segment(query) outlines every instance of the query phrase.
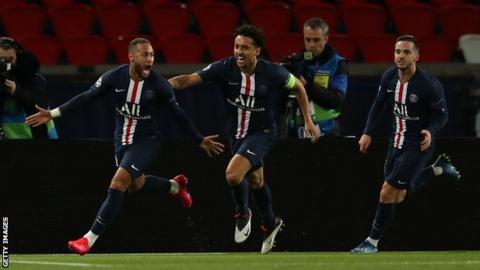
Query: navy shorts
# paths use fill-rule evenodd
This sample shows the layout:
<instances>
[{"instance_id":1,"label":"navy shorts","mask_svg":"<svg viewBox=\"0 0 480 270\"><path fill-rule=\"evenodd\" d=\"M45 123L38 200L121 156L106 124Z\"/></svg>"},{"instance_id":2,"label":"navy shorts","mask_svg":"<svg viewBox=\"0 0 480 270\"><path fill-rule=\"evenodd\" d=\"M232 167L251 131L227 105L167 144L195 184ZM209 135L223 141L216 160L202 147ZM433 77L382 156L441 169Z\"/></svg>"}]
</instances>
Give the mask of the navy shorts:
<instances>
[{"instance_id":1,"label":"navy shorts","mask_svg":"<svg viewBox=\"0 0 480 270\"><path fill-rule=\"evenodd\" d=\"M272 130L265 130L259 132L248 135L242 139L230 139L230 143L233 154L239 154L248 159L252 167L250 171L253 171L263 167L263 160L264 156L268 153L274 144L276 140L276 136Z\"/></svg>"},{"instance_id":2,"label":"navy shorts","mask_svg":"<svg viewBox=\"0 0 480 270\"><path fill-rule=\"evenodd\" d=\"M152 138L136 141L130 145L119 150L115 154L116 162L118 167L121 167L128 171L133 180L134 180L143 174L146 169L157 156L159 151L160 145L160 141L156 137L152 137Z\"/></svg>"},{"instance_id":3,"label":"navy shorts","mask_svg":"<svg viewBox=\"0 0 480 270\"><path fill-rule=\"evenodd\" d=\"M423 152L418 149L401 149L390 147L385 162L384 173L386 181L393 186L400 189L406 189L414 183L418 184L418 181L422 181L424 179L417 179L418 177L426 167L431 158L434 151L434 147L430 147L429 150Z\"/></svg>"}]
</instances>

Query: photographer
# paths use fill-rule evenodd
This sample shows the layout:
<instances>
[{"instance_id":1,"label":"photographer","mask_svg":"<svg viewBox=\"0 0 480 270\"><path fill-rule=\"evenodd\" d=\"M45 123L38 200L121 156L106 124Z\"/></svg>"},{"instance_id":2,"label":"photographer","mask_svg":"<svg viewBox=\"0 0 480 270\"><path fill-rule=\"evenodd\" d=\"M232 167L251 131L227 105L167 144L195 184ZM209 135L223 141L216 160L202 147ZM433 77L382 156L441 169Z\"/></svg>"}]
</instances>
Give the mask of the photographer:
<instances>
[{"instance_id":1,"label":"photographer","mask_svg":"<svg viewBox=\"0 0 480 270\"><path fill-rule=\"evenodd\" d=\"M45 87L46 81L43 76L37 73L39 69L39 63L36 57L31 53L26 51L16 42L12 39L7 37L0 37L0 139L30 139L41 140L58 137L53 122L34 128L32 128L25 124L26 116L36 113L35 104L43 107L47 107L47 100Z\"/></svg>"},{"instance_id":2,"label":"photographer","mask_svg":"<svg viewBox=\"0 0 480 270\"><path fill-rule=\"evenodd\" d=\"M339 135L339 127L336 118L340 115L347 90L348 78L348 64L347 60L337 54L335 50L328 44L329 26L322 18L310 18L305 23L303 27L303 32L305 48L301 53L296 53L286 58L283 63L286 68L301 80L305 87L310 101L310 107L313 120L319 130L322 136L335 135ZM288 137L305 138L303 123L295 103L289 100L287 107L286 131Z\"/></svg>"}]
</instances>

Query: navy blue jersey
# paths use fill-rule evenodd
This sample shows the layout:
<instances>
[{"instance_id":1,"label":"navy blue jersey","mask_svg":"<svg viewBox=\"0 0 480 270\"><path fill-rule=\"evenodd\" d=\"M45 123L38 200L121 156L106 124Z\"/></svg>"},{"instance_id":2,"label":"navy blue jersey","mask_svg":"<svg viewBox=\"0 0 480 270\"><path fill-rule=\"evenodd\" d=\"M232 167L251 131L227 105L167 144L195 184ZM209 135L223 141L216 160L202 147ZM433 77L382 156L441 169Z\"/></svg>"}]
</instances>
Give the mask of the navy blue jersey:
<instances>
[{"instance_id":1,"label":"navy blue jersey","mask_svg":"<svg viewBox=\"0 0 480 270\"><path fill-rule=\"evenodd\" d=\"M376 99L370 111L364 133L370 135L378 119L379 114L384 107L393 110L391 141L395 148L411 147L418 148L423 137L420 132L423 129L428 129L433 137L443 125L444 126L448 118L443 87L438 79L423 69L417 67L416 72L407 83L400 83L397 67L392 67L385 72L381 80Z\"/></svg>"},{"instance_id":2,"label":"navy blue jersey","mask_svg":"<svg viewBox=\"0 0 480 270\"><path fill-rule=\"evenodd\" d=\"M227 104L227 110L229 122L228 127L229 133L237 139L241 139L250 134L266 129L276 130L276 124L275 119L278 112L278 104L279 92L284 88L290 89L294 87L295 83L295 78L283 67L279 65L263 59L258 59L254 73L250 75L245 74L239 69L233 56L220 60L209 65L202 70L198 72L203 81L213 81L219 84L224 92Z\"/></svg>"},{"instance_id":3,"label":"navy blue jersey","mask_svg":"<svg viewBox=\"0 0 480 270\"><path fill-rule=\"evenodd\" d=\"M92 85L88 91L81 94L59 107L62 114L75 109L99 96L109 93L113 95L116 113L116 125L114 138L116 148L129 145L138 140L148 138L157 134L158 130L158 111L159 106L169 106L172 110L173 114L186 129L197 141L201 139L201 135L196 132L187 119L183 111L179 109L171 86L166 79L152 71L147 79L140 81L135 81L130 77L129 70L129 65L122 65L105 73Z\"/></svg>"}]
</instances>

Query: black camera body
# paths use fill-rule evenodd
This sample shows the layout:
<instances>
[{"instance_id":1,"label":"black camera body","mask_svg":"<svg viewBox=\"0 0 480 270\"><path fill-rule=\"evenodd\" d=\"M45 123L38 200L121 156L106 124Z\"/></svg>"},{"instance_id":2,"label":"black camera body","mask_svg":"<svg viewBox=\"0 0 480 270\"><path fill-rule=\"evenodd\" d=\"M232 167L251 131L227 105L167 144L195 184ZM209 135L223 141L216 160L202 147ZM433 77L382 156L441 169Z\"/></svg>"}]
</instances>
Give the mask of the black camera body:
<instances>
[{"instance_id":1,"label":"black camera body","mask_svg":"<svg viewBox=\"0 0 480 270\"><path fill-rule=\"evenodd\" d=\"M3 91L5 87L4 83L6 79L10 79L11 74L13 65L11 59L4 57L0 57L0 91Z\"/></svg>"}]
</instances>

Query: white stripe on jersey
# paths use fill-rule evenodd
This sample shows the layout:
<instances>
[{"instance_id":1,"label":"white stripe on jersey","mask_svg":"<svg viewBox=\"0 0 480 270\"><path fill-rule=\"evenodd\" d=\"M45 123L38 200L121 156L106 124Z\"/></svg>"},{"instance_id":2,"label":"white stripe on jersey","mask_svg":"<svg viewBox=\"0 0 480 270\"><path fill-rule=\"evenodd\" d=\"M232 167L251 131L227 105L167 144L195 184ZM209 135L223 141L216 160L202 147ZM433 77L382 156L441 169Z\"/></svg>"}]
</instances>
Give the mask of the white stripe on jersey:
<instances>
[{"instance_id":1,"label":"white stripe on jersey","mask_svg":"<svg viewBox=\"0 0 480 270\"><path fill-rule=\"evenodd\" d=\"M241 85L240 94L247 96L245 100L245 107L254 107L254 103L252 100L251 105L248 97L254 97L255 93L255 73L249 76L241 72L242 80ZM240 108L237 111L237 132L235 136L237 139L245 137L247 133L249 127L249 123L251 115L251 111Z\"/></svg>"},{"instance_id":2,"label":"white stripe on jersey","mask_svg":"<svg viewBox=\"0 0 480 270\"><path fill-rule=\"evenodd\" d=\"M144 81L136 82L130 79L126 101L126 103L135 104L138 106L132 106L131 114L136 115L140 113L135 111L141 109L138 105L140 102ZM134 139L133 137L136 129L137 121L131 118L124 117L124 122L121 143L122 141L122 145L128 145L132 143Z\"/></svg>"},{"instance_id":3,"label":"white stripe on jersey","mask_svg":"<svg viewBox=\"0 0 480 270\"><path fill-rule=\"evenodd\" d=\"M408 82L403 84L398 80L396 85L395 92L395 102L399 108L399 112L403 116L408 116L408 113L406 103L407 92L408 86ZM394 147L401 149L403 145L405 138L405 134L407 130L405 118L399 116L395 116L396 129L394 139Z\"/></svg>"}]
</instances>

